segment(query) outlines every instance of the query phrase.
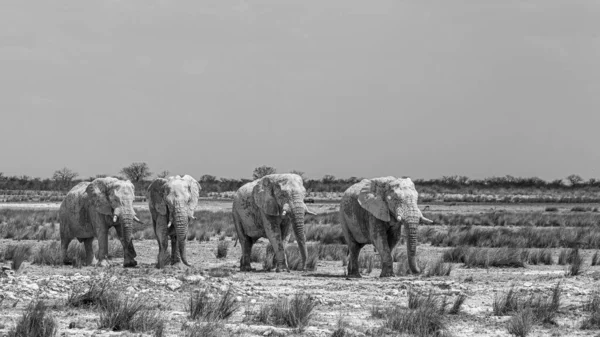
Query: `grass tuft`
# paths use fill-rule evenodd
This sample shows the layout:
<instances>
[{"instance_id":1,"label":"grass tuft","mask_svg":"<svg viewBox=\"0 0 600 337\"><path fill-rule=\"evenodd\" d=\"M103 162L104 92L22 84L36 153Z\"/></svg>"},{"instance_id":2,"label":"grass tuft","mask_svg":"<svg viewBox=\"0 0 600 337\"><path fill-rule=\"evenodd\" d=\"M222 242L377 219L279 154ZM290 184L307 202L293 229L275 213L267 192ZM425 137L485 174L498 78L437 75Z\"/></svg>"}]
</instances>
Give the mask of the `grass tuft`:
<instances>
[{"instance_id":1,"label":"grass tuft","mask_svg":"<svg viewBox=\"0 0 600 337\"><path fill-rule=\"evenodd\" d=\"M566 273L567 276L576 276L582 273L583 265L584 260L580 253L578 249L574 249L571 255L571 261Z\"/></svg>"},{"instance_id":2,"label":"grass tuft","mask_svg":"<svg viewBox=\"0 0 600 337\"><path fill-rule=\"evenodd\" d=\"M437 276L449 276L451 272L452 268L452 264L444 263L443 259L439 259L426 271L425 275L426 277Z\"/></svg>"},{"instance_id":3,"label":"grass tuft","mask_svg":"<svg viewBox=\"0 0 600 337\"><path fill-rule=\"evenodd\" d=\"M314 308L317 306L317 301L311 296L302 292L298 292L290 299L286 297L278 299L276 302L261 306L258 311L254 316L254 320L266 324L285 325L290 327L297 328L301 331L307 326L312 316Z\"/></svg>"},{"instance_id":4,"label":"grass tuft","mask_svg":"<svg viewBox=\"0 0 600 337\"><path fill-rule=\"evenodd\" d=\"M448 312L449 314L456 315L460 313L461 308L465 301L467 297L465 294L459 294L454 301L452 306Z\"/></svg>"},{"instance_id":5,"label":"grass tuft","mask_svg":"<svg viewBox=\"0 0 600 337\"><path fill-rule=\"evenodd\" d=\"M219 259L222 259L227 257L229 246L229 242L223 240L218 242L217 247L216 257Z\"/></svg>"},{"instance_id":6,"label":"grass tuft","mask_svg":"<svg viewBox=\"0 0 600 337\"><path fill-rule=\"evenodd\" d=\"M226 292L219 296L213 296L211 292L207 289L196 293L191 296L188 306L188 310L191 319L197 320L201 319L207 321L227 320L233 313L239 309L240 305L235 300L232 288L228 288Z\"/></svg>"},{"instance_id":7,"label":"grass tuft","mask_svg":"<svg viewBox=\"0 0 600 337\"><path fill-rule=\"evenodd\" d=\"M56 336L58 329L58 324L48 312L48 308L42 300L35 300L28 305L20 319L18 321L16 327L8 332L8 337L28 337L32 336L41 337L47 337Z\"/></svg>"},{"instance_id":8,"label":"grass tuft","mask_svg":"<svg viewBox=\"0 0 600 337\"><path fill-rule=\"evenodd\" d=\"M526 337L531 331L533 327L534 321L534 316L531 310L528 308L518 312L510 319L507 324L507 329L510 335L514 335L518 337Z\"/></svg>"}]
</instances>

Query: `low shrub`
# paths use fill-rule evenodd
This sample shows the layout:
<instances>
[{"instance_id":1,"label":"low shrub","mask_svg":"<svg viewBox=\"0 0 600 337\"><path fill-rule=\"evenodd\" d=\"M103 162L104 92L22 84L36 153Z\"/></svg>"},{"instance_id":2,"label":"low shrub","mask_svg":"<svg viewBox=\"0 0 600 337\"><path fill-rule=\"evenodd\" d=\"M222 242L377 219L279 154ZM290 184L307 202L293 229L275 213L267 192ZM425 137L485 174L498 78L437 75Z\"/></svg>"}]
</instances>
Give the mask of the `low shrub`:
<instances>
[{"instance_id":1,"label":"low shrub","mask_svg":"<svg viewBox=\"0 0 600 337\"><path fill-rule=\"evenodd\" d=\"M229 318L235 311L239 309L240 305L235 301L234 294L231 288L228 288L226 292L219 296L214 297L211 292L207 289L196 293L191 296L188 306L188 311L190 315L190 318L195 320L202 319L206 321L225 320Z\"/></svg>"},{"instance_id":2,"label":"low shrub","mask_svg":"<svg viewBox=\"0 0 600 337\"><path fill-rule=\"evenodd\" d=\"M256 320L266 324L285 325L290 327L297 328L301 331L307 326L312 316L314 308L317 306L317 302L312 296L298 291L290 300L286 297L280 299L273 303L264 305L259 309L258 313L255 317Z\"/></svg>"},{"instance_id":3,"label":"low shrub","mask_svg":"<svg viewBox=\"0 0 600 337\"><path fill-rule=\"evenodd\" d=\"M582 272L584 260L580 253L578 249L574 249L570 257L571 261L566 273L567 276L574 276L578 275Z\"/></svg>"},{"instance_id":4,"label":"low shrub","mask_svg":"<svg viewBox=\"0 0 600 337\"><path fill-rule=\"evenodd\" d=\"M460 313L461 308L465 301L467 297L465 294L459 294L454 301L452 306L449 310L448 313L454 315L458 315L456 314Z\"/></svg>"},{"instance_id":5,"label":"low shrub","mask_svg":"<svg viewBox=\"0 0 600 337\"><path fill-rule=\"evenodd\" d=\"M439 276L449 276L451 272L452 268L452 264L444 263L443 259L437 259L430 268L428 268L425 274L426 277Z\"/></svg>"},{"instance_id":6,"label":"low shrub","mask_svg":"<svg viewBox=\"0 0 600 337\"><path fill-rule=\"evenodd\" d=\"M8 332L8 337L28 337L32 336L41 337L51 337L56 335L58 330L58 324L48 312L48 308L44 302L40 300L34 300L26 307L25 311L17 323L16 327Z\"/></svg>"},{"instance_id":7,"label":"low shrub","mask_svg":"<svg viewBox=\"0 0 600 337\"><path fill-rule=\"evenodd\" d=\"M526 308L518 312L508 321L507 325L507 329L510 334L519 337L526 337L531 331L533 327L534 321L534 315L530 309Z\"/></svg>"},{"instance_id":8,"label":"low shrub","mask_svg":"<svg viewBox=\"0 0 600 337\"><path fill-rule=\"evenodd\" d=\"M217 245L217 249L216 256L218 259L222 259L227 257L229 246L229 242L222 240L224 241L219 241Z\"/></svg>"}]
</instances>

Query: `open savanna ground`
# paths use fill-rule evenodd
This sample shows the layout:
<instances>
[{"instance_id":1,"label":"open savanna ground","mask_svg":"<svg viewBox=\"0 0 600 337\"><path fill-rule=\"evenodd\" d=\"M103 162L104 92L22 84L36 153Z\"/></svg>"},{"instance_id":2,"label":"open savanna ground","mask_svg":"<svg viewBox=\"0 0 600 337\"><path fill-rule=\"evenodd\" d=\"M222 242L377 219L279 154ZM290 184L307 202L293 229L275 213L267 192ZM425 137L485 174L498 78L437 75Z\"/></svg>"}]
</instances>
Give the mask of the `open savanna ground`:
<instances>
[{"instance_id":1,"label":"open savanna ground","mask_svg":"<svg viewBox=\"0 0 600 337\"><path fill-rule=\"evenodd\" d=\"M252 257L255 272L239 273L240 246L234 246L235 236L229 202L205 202L200 203L189 232L188 259L193 267L158 270L154 266L158 250L146 205L140 203L135 210L146 225L139 225L134 232L138 268L122 269L122 247L113 234L109 251L114 266L109 268L81 267L83 245L73 241L69 254L73 256L74 266L62 266L59 246L57 207L20 206L0 209L0 263L4 267L0 277L0 335L23 326L18 325L25 313L42 320L42 316L53 317L49 324L65 336L108 336L139 334L161 336L385 336L409 335L426 336L507 336L511 334L535 336L595 336L600 326L600 296L597 292L600 278L600 232L597 205L543 204L423 204L425 216L435 221L432 226L420 226L418 255L423 274L416 276L407 274L404 243L394 253L396 278L379 278L380 258L369 244L362 250L360 261L362 279L350 279L345 276L347 255L335 204L309 204L318 215L306 217L306 234L309 241L309 272L296 271L299 255L293 242L287 250L291 273L267 271L273 265L267 241L262 238L254 247Z\"/></svg>"}]
</instances>

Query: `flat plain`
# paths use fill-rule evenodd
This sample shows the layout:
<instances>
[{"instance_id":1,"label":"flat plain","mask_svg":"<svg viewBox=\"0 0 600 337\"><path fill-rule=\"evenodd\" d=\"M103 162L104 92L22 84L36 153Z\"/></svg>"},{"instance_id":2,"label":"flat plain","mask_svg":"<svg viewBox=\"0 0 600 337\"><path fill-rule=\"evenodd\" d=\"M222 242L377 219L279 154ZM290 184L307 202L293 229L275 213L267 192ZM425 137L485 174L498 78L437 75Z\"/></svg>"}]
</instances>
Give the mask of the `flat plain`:
<instances>
[{"instance_id":1,"label":"flat plain","mask_svg":"<svg viewBox=\"0 0 600 337\"><path fill-rule=\"evenodd\" d=\"M517 309L498 310L498 303L512 289L518 301L550 298L558 285L560 289L560 302L550 319L544 321L532 320L529 336L596 336L598 326L582 330L588 319L595 314L588 308L599 286L600 267L592 265L598 245L590 238L585 245L574 244L566 237L555 247L523 247L516 245L496 249L479 242L469 248L476 255L487 255L483 263L452 260L449 253L459 246L439 238L478 229L495 231L520 230L520 226L504 225L460 226L443 222L486 217L496 219L500 216L525 217L560 217L598 223L592 205L577 205L581 211L568 204L554 204L549 212L544 204L422 204L428 217L439 220L433 225L420 228L418 255L423 271L422 275L407 275L404 271L404 243L397 247L395 267L398 277L379 278L379 257L370 244L361 251L362 278L347 278L343 244L318 232L324 228L340 227L335 220L336 204L308 204L319 215L307 223L307 234L314 259L312 270L284 272L264 271L269 259L266 254L267 240L262 238L255 246L254 272L239 272L240 246L234 246L234 236L228 215L231 209L230 202L203 200L197 210L199 222L189 230L194 236L186 248L191 267L155 269L157 245L154 239L145 204L136 205L140 218L148 225L137 228L134 242L139 266L131 269L122 268L122 251L117 240L110 241L115 253L111 260L114 265L108 268L65 266L36 258L36 250L48 255L57 250L57 223L52 219L59 204L0 204L0 210L4 217L0 226L0 262L5 267L0 279L0 336L15 326L29 304L36 299L42 299L58 325L59 336L160 335L152 329L139 329L135 332L101 328L102 310L95 307L82 308L69 305L69 298L104 280L109 280L111 290L125 298L136 299L153 309L163 323L160 333L165 336L391 336L410 335L408 330L394 329L384 311L399 308L405 312L417 310L409 300L420 294L451 305L460 297L466 297L458 313L440 315L440 328L412 334L416 335L487 336L510 336L508 329L519 314ZM284 299L290 299L299 294L307 294L314 308L306 326L293 327L260 317L261 309ZM234 312L225 319L190 319L189 299L207 289L210 299L218 299L229 291ZM16 271L6 253L20 245L30 246L30 255ZM11 218L22 217L25 224L39 228L35 234L7 234ZM573 263L564 258L580 247L577 252L582 261L577 275L567 275ZM551 264L544 264L532 258L538 252L550 256ZM451 268L448 276L432 271L436 266ZM217 257L218 248L228 247L225 256ZM51 229L43 238L35 237L46 227ZM557 229L567 232L578 228L564 226ZM508 263L496 262L508 258Z\"/></svg>"}]
</instances>

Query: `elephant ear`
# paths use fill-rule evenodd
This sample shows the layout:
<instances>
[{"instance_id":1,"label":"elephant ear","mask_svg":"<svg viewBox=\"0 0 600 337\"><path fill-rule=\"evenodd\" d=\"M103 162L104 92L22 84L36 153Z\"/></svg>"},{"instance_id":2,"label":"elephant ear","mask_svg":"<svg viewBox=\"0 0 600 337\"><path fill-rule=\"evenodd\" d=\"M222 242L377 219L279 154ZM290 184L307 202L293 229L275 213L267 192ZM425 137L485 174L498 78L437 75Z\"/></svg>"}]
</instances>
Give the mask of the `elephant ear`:
<instances>
[{"instance_id":1,"label":"elephant ear","mask_svg":"<svg viewBox=\"0 0 600 337\"><path fill-rule=\"evenodd\" d=\"M156 178L151 184L148 188L147 197L149 205L149 208L154 208L159 214L163 215L167 215L167 206L164 199L165 186L167 182L167 179L161 178Z\"/></svg>"},{"instance_id":2,"label":"elephant ear","mask_svg":"<svg viewBox=\"0 0 600 337\"><path fill-rule=\"evenodd\" d=\"M113 211L108 197L108 193L111 183L109 178L98 178L91 182L86 188L86 192L91 203L94 207L96 211L102 214L108 215L112 215Z\"/></svg>"},{"instance_id":3,"label":"elephant ear","mask_svg":"<svg viewBox=\"0 0 600 337\"><path fill-rule=\"evenodd\" d=\"M190 199L188 202L189 212L190 212L189 216L193 218L194 212L194 211L198 203L199 193L200 195L201 188L200 184L192 177L188 175L186 175L181 178L184 180L188 183L188 187L190 192Z\"/></svg>"},{"instance_id":4,"label":"elephant ear","mask_svg":"<svg viewBox=\"0 0 600 337\"><path fill-rule=\"evenodd\" d=\"M259 179L256 186L254 187L253 192L255 203L267 214L273 216L279 216L281 213L280 208L273 194L273 184L268 178L264 177Z\"/></svg>"},{"instance_id":5,"label":"elephant ear","mask_svg":"<svg viewBox=\"0 0 600 337\"><path fill-rule=\"evenodd\" d=\"M366 179L362 181L363 186L359 192L358 197L358 202L361 206L378 219L384 221L389 222L390 218L389 211L386 203L381 195L376 192L372 181Z\"/></svg>"}]
</instances>

